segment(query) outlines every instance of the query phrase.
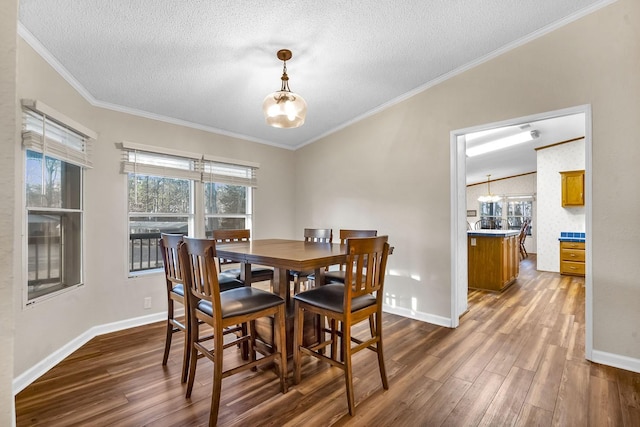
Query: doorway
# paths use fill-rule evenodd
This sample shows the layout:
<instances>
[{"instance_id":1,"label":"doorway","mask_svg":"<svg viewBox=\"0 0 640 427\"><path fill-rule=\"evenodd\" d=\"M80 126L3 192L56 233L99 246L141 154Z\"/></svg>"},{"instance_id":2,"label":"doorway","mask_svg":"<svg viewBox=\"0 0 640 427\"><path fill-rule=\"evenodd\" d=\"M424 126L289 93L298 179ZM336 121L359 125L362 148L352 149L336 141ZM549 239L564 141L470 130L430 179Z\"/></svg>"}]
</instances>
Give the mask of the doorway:
<instances>
[{"instance_id":1,"label":"doorway","mask_svg":"<svg viewBox=\"0 0 640 427\"><path fill-rule=\"evenodd\" d=\"M591 181L592 171L591 111L590 104L580 106L492 123L452 131L450 135L451 187L451 216L452 220L451 235L451 276L452 280L451 293L451 327L458 327L460 316L468 310L467 299L468 284L467 279L467 246L466 193L466 143L465 134L509 126L518 126L522 124L578 114L584 114L585 144L585 222L586 244L585 305L585 358L591 361L592 349L592 274L591 249L592 185Z\"/></svg>"}]
</instances>

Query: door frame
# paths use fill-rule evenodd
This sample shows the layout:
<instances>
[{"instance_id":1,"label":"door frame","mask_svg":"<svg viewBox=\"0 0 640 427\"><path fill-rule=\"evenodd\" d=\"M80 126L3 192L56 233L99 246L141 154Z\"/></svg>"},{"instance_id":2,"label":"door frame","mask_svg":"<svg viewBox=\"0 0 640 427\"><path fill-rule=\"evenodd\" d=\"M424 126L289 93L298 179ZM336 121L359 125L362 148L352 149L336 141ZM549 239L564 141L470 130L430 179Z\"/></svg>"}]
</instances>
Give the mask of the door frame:
<instances>
[{"instance_id":1,"label":"door frame","mask_svg":"<svg viewBox=\"0 0 640 427\"><path fill-rule=\"evenodd\" d=\"M468 310L467 300L468 284L466 214L466 172L465 135L471 133L498 127L510 126L575 114L585 114L585 200L586 259L585 286L585 356L586 360L592 360L593 342L592 242L592 125L591 104L583 105L485 124L451 131L450 135L451 231L451 327L456 328L459 324L459 317Z\"/></svg>"}]
</instances>

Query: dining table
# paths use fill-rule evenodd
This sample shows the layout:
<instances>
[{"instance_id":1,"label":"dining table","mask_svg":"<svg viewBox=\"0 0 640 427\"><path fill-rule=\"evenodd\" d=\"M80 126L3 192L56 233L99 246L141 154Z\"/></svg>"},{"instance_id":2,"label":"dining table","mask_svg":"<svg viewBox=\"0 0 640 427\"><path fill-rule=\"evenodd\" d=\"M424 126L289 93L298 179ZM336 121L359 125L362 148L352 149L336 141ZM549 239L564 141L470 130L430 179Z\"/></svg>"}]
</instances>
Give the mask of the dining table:
<instances>
[{"instance_id":1,"label":"dining table","mask_svg":"<svg viewBox=\"0 0 640 427\"><path fill-rule=\"evenodd\" d=\"M314 271L316 283L323 283L325 267L345 263L347 258L346 245L342 244L324 243L282 239L259 239L250 241L216 244L217 257L235 261L241 264L241 279L246 283L251 283L251 264L274 267L273 292L286 299L290 298L289 285L289 271Z\"/></svg>"},{"instance_id":2,"label":"dining table","mask_svg":"<svg viewBox=\"0 0 640 427\"><path fill-rule=\"evenodd\" d=\"M294 314L289 275L289 271L314 271L316 284L323 284L325 268L332 265L344 264L347 259L346 245L342 244L311 242L283 239L256 239L251 241L216 244L216 256L222 258L240 263L241 267L240 278L246 284L251 284L251 265L257 265L274 267L273 292L287 301L287 341L288 353L292 355L293 329L293 320ZM317 340L320 319L310 319L310 328L305 328L304 341L312 341ZM272 342L273 324L257 324L258 334L267 342Z\"/></svg>"}]
</instances>

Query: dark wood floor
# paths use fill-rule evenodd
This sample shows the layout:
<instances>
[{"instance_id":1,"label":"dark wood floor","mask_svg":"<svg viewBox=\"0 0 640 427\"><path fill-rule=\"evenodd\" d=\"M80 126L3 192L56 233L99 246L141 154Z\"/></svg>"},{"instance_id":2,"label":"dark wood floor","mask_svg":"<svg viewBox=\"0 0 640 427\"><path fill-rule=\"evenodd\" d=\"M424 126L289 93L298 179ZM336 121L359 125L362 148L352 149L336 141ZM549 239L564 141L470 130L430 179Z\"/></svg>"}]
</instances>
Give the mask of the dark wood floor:
<instances>
[{"instance_id":1,"label":"dark wood floor","mask_svg":"<svg viewBox=\"0 0 640 427\"><path fill-rule=\"evenodd\" d=\"M457 330L439 327L389 314L384 314L385 352L390 389L383 392L373 352L359 352L354 359L356 417L348 416L342 372L323 363L306 359L302 382L282 395L274 372L267 370L239 374L224 380L219 425L272 426L477 426L521 425L526 426L640 426L640 374L591 363L584 360L584 279L535 271L535 256L523 261L519 281L501 294L470 290L468 311ZM181 347L179 338L175 340L168 367L161 367L165 325L159 323L96 337L16 396L17 426L194 426L207 424L210 401L212 366L207 359L200 360L192 399L184 398L185 385L180 384ZM229 349L224 363L236 363L239 352Z\"/></svg>"}]
</instances>

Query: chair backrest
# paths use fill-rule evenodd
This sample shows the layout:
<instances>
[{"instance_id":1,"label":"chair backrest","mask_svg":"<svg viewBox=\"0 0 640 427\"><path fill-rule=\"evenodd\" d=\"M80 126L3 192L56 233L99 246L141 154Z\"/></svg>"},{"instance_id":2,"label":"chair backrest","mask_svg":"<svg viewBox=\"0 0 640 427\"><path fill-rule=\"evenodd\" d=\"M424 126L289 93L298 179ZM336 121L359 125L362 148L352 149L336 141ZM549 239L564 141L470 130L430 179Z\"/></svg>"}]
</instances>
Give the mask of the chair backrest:
<instances>
[{"instance_id":1,"label":"chair backrest","mask_svg":"<svg viewBox=\"0 0 640 427\"><path fill-rule=\"evenodd\" d=\"M216 242L220 243L224 243L245 242L250 240L250 229L220 229L213 231L213 238Z\"/></svg>"},{"instance_id":2,"label":"chair backrest","mask_svg":"<svg viewBox=\"0 0 640 427\"><path fill-rule=\"evenodd\" d=\"M220 244L246 242L250 241L250 229L220 229L213 231L213 238L215 242ZM226 264L235 264L236 261L218 258L218 271L222 272L222 266Z\"/></svg>"},{"instance_id":3,"label":"chair backrest","mask_svg":"<svg viewBox=\"0 0 640 427\"><path fill-rule=\"evenodd\" d=\"M170 291L175 285L183 283L183 275L180 266L178 249L183 240L183 234L171 234L161 233L160 246L162 254L166 280L167 290Z\"/></svg>"},{"instance_id":4,"label":"chair backrest","mask_svg":"<svg viewBox=\"0 0 640 427\"><path fill-rule=\"evenodd\" d=\"M368 294L376 293L378 305L382 303L382 293L384 282L387 259L390 251L390 247L387 241L389 236L381 236L377 237L353 238L347 239L347 257L345 279L345 311L351 307L351 299Z\"/></svg>"},{"instance_id":5,"label":"chair backrest","mask_svg":"<svg viewBox=\"0 0 640 427\"><path fill-rule=\"evenodd\" d=\"M345 229L341 229L339 233L340 235L340 244L346 244L347 239L352 238L369 237L373 237L377 236L377 230L361 230ZM341 264L339 270L342 271L344 270L345 266L344 264Z\"/></svg>"},{"instance_id":6,"label":"chair backrest","mask_svg":"<svg viewBox=\"0 0 640 427\"><path fill-rule=\"evenodd\" d=\"M340 240L342 244L345 244L348 238L361 237L373 237L377 236L377 230L360 230L340 229Z\"/></svg>"},{"instance_id":7,"label":"chair backrest","mask_svg":"<svg viewBox=\"0 0 640 427\"><path fill-rule=\"evenodd\" d=\"M526 239L527 234L530 226L530 221L529 219L525 219L522 224L518 238L520 244L521 243L522 244Z\"/></svg>"},{"instance_id":8,"label":"chair backrest","mask_svg":"<svg viewBox=\"0 0 640 427\"><path fill-rule=\"evenodd\" d=\"M306 242L327 243L332 243L332 229L316 229L304 228L304 238Z\"/></svg>"},{"instance_id":9,"label":"chair backrest","mask_svg":"<svg viewBox=\"0 0 640 427\"><path fill-rule=\"evenodd\" d=\"M210 239L201 239L185 237L179 248L180 261L183 273L185 288L189 295L189 303L195 307L200 300L208 301L212 304L214 316L221 316L220 305L220 288L218 280L215 258L216 258L215 241Z\"/></svg>"}]
</instances>

